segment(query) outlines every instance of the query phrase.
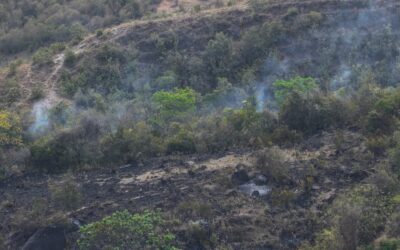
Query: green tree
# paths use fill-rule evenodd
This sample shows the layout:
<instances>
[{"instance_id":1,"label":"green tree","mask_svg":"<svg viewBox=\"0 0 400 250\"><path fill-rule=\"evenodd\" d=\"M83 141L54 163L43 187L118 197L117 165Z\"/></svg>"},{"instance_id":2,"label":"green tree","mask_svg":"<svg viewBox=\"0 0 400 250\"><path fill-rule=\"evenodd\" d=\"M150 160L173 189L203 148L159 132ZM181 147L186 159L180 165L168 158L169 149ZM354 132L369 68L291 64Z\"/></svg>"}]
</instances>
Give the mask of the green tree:
<instances>
[{"instance_id":1,"label":"green tree","mask_svg":"<svg viewBox=\"0 0 400 250\"><path fill-rule=\"evenodd\" d=\"M317 86L316 82L313 78L307 77L306 78L302 77L297 77L287 80L279 80L273 83L275 98L279 105L282 105L286 98L290 95L295 92L301 94L305 94L309 93L317 88Z\"/></svg>"},{"instance_id":2,"label":"green tree","mask_svg":"<svg viewBox=\"0 0 400 250\"><path fill-rule=\"evenodd\" d=\"M153 100L157 106L159 116L157 120L164 122L168 122L178 118L178 119L184 117L189 113L195 111L197 95L195 91L189 88L183 88L181 89L176 89L170 92L166 91L162 91L156 92L153 96Z\"/></svg>"},{"instance_id":3,"label":"green tree","mask_svg":"<svg viewBox=\"0 0 400 250\"><path fill-rule=\"evenodd\" d=\"M214 39L209 41L205 52L204 59L206 63L208 72L215 77L222 76L227 76L230 71L230 67L232 60L232 40L226 36L222 33L217 33Z\"/></svg>"},{"instance_id":4,"label":"green tree","mask_svg":"<svg viewBox=\"0 0 400 250\"><path fill-rule=\"evenodd\" d=\"M170 233L163 231L161 228L164 222L159 213L145 211L143 214L131 214L126 210L124 211L116 212L110 216L106 217L100 221L89 224L80 229L81 237L78 241L79 248L84 250L99 249L127 250L146 249L175 250L176 248L172 244L175 237Z\"/></svg>"}]
</instances>

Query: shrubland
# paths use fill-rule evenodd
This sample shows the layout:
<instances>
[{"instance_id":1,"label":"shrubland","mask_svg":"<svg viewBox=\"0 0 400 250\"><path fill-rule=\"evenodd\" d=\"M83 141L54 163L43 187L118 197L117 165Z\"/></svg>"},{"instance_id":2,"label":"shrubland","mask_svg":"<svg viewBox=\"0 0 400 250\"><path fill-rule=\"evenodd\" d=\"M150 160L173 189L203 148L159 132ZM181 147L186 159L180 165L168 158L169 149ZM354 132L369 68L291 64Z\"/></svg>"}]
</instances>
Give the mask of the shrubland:
<instances>
[{"instance_id":1,"label":"shrubland","mask_svg":"<svg viewBox=\"0 0 400 250\"><path fill-rule=\"evenodd\" d=\"M271 183L278 188L271 193L273 209L291 209L294 200L311 197L311 190L321 188L313 183L318 179L318 173L330 168L322 160L310 166L307 174L296 179L291 177L284 148L312 147L301 143L327 133L335 134L336 155L347 151L342 131L352 131L364 139L361 147L369 152L362 160L354 158L368 176L362 182L346 186L343 192L323 214L324 220L313 229L317 234L303 242L303 249L354 249L361 247L368 249L397 249L399 244L398 222L400 159L399 128L400 90L398 84L399 33L395 26L365 23L360 25L360 17L352 13L346 20L355 27L346 30L345 22L315 11L303 12L295 7L273 20L258 23L265 1L251 1L251 17L256 21L248 30L222 32L210 24L210 35L191 40L172 28L164 32L148 34L137 43L106 40L109 35L98 29L146 15L157 1L74 1L69 2L48 18L41 16L58 8L60 3L17 2L0 4L0 48L1 53L14 54L28 49L33 51L32 64L36 70L47 70L54 66L53 56L62 52L65 58L55 85L55 91L61 101L48 110L43 133L37 133L30 128L37 117L17 104L21 99L21 88L17 75L20 62L11 64L6 78L0 82L0 180L12 176L11 169L16 165L28 172L58 174L68 172L80 173L90 169L102 170L124 165L137 166L162 156L213 154L234 150L257 150L256 170L271 179ZM123 249L174 249L174 236L167 231L159 213L131 214L124 210L82 227L78 245L83 249L95 249L117 245ZM73 179L59 185L48 185L54 206L65 211L73 211L79 207L82 198L77 194L81 188ZM87 31L95 31L99 45L77 54L67 42L82 38ZM179 208L186 217L211 217L211 208L199 202L181 204ZM195 222L186 233L210 248L214 247L215 237ZM35 103L45 100L47 91L39 84L31 94L30 102ZM291 187L299 183L304 193L294 192ZM349 33L348 37L334 34L343 29ZM138 49L139 45L150 48L148 54ZM14 16L1 14L14 8ZM26 17L21 22L15 20L17 15ZM190 49L181 44L194 44Z\"/></svg>"},{"instance_id":2,"label":"shrubland","mask_svg":"<svg viewBox=\"0 0 400 250\"><path fill-rule=\"evenodd\" d=\"M33 51L41 47L57 42L63 42L78 41L87 33L98 29L130 20L140 18L150 13L159 2L158 0L140 1L133 0L125 1L110 1L106 0L98 1L51 1L47 0L43 1L31 1L20 0L16 1L5 1L0 4L0 27L1 31L0 40L0 50L2 54L10 55L25 51ZM41 51L43 56L45 51Z\"/></svg>"}]
</instances>

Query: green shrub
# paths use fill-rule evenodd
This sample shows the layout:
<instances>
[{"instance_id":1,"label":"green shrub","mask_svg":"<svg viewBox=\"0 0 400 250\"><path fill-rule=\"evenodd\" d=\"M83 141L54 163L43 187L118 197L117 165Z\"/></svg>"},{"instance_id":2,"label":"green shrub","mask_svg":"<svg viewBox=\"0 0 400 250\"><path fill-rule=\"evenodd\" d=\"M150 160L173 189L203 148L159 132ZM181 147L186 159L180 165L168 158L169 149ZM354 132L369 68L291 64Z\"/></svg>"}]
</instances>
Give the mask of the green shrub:
<instances>
[{"instance_id":1,"label":"green shrub","mask_svg":"<svg viewBox=\"0 0 400 250\"><path fill-rule=\"evenodd\" d=\"M42 137L34 142L31 147L31 155L30 164L36 169L53 173L57 173L66 171L70 169L76 169L85 165L96 165L100 158L99 153L100 149L98 143L99 125L93 121L83 118L75 128L62 130L55 134Z\"/></svg>"},{"instance_id":2,"label":"green shrub","mask_svg":"<svg viewBox=\"0 0 400 250\"><path fill-rule=\"evenodd\" d=\"M8 76L13 76L17 73L18 67L22 64L22 60L19 59L19 60L14 61L10 63L9 67Z\"/></svg>"},{"instance_id":3,"label":"green shrub","mask_svg":"<svg viewBox=\"0 0 400 250\"><path fill-rule=\"evenodd\" d=\"M300 247L300 250L336 250L341 248L340 241L337 234L336 230L330 229L324 229L324 230L316 235L316 237L315 242L313 246L308 243L304 244Z\"/></svg>"},{"instance_id":4,"label":"green shrub","mask_svg":"<svg viewBox=\"0 0 400 250\"><path fill-rule=\"evenodd\" d=\"M21 124L19 116L17 114L5 111L0 111L0 151L2 147L17 146L23 145L22 144L22 124Z\"/></svg>"},{"instance_id":5,"label":"green shrub","mask_svg":"<svg viewBox=\"0 0 400 250\"><path fill-rule=\"evenodd\" d=\"M296 196L294 192L290 190L284 189L282 190L273 190L271 193L271 201L273 205L278 206L282 206L288 208L290 205L294 200Z\"/></svg>"},{"instance_id":6,"label":"green shrub","mask_svg":"<svg viewBox=\"0 0 400 250\"><path fill-rule=\"evenodd\" d=\"M74 65L77 59L77 58L74 52L70 50L69 50L65 52L65 56L64 63L67 67L70 67Z\"/></svg>"},{"instance_id":7,"label":"green shrub","mask_svg":"<svg viewBox=\"0 0 400 250\"><path fill-rule=\"evenodd\" d=\"M77 66L74 72L64 71L62 72L60 81L62 93L69 97L73 97L78 90L86 92L92 89L106 96L114 93L118 90L121 90L123 86L122 81L126 75L125 74L125 68L128 58L127 53L113 45L107 44L92 51L83 58Z\"/></svg>"},{"instance_id":8,"label":"green shrub","mask_svg":"<svg viewBox=\"0 0 400 250\"><path fill-rule=\"evenodd\" d=\"M315 133L323 129L327 129L331 127L341 127L350 121L350 113L348 106L344 103L332 96L326 96L322 94L316 93L308 95L303 95L293 91L286 99L281 106L279 113L279 117L280 121L287 125L289 129L304 132L302 133L310 134Z\"/></svg>"},{"instance_id":9,"label":"green shrub","mask_svg":"<svg viewBox=\"0 0 400 250\"><path fill-rule=\"evenodd\" d=\"M399 211L395 211L390 217L387 224L386 225L386 231L389 237L398 238L400 238L400 213ZM395 201L396 205L399 205L400 203L400 195L397 195L392 198L392 202Z\"/></svg>"},{"instance_id":10,"label":"green shrub","mask_svg":"<svg viewBox=\"0 0 400 250\"><path fill-rule=\"evenodd\" d=\"M188 131L182 128L180 128L178 133L174 135L167 137L166 144L166 152L167 154L180 153L184 153L188 154L197 152L196 151L196 147L193 135Z\"/></svg>"},{"instance_id":11,"label":"green shrub","mask_svg":"<svg viewBox=\"0 0 400 250\"><path fill-rule=\"evenodd\" d=\"M231 69L233 46L232 40L222 33L217 33L214 39L210 40L204 53L204 61L206 65L206 69L212 76L217 77L225 77L230 75Z\"/></svg>"},{"instance_id":12,"label":"green shrub","mask_svg":"<svg viewBox=\"0 0 400 250\"><path fill-rule=\"evenodd\" d=\"M276 144L281 145L292 145L299 142L303 139L303 137L302 133L296 132L298 131L291 130L285 125L281 125L275 129L271 135L271 141Z\"/></svg>"},{"instance_id":13,"label":"green shrub","mask_svg":"<svg viewBox=\"0 0 400 250\"><path fill-rule=\"evenodd\" d=\"M372 137L368 138L366 145L369 151L371 151L374 155L379 156L383 155L386 151L389 146L389 141L387 137L379 136L381 137Z\"/></svg>"},{"instance_id":14,"label":"green shrub","mask_svg":"<svg viewBox=\"0 0 400 250\"><path fill-rule=\"evenodd\" d=\"M198 4L193 7L193 12L198 13L201 11L201 5Z\"/></svg>"},{"instance_id":15,"label":"green shrub","mask_svg":"<svg viewBox=\"0 0 400 250\"><path fill-rule=\"evenodd\" d=\"M49 48L50 50L53 54L61 52L66 48L65 44L61 43L54 43L50 45Z\"/></svg>"},{"instance_id":16,"label":"green shrub","mask_svg":"<svg viewBox=\"0 0 400 250\"><path fill-rule=\"evenodd\" d=\"M317 85L314 79L309 77L305 78L301 77L296 77L286 81L284 80L279 80L273 83L274 91L275 98L278 103L278 104L282 105L289 96L293 93L303 94L305 95L309 94L317 89Z\"/></svg>"},{"instance_id":17,"label":"green shrub","mask_svg":"<svg viewBox=\"0 0 400 250\"><path fill-rule=\"evenodd\" d=\"M294 24L293 30L295 31L298 30L302 30L315 27L320 25L324 19L322 14L318 12L314 11L310 11L310 12L304 15L300 15L295 19Z\"/></svg>"},{"instance_id":18,"label":"green shrub","mask_svg":"<svg viewBox=\"0 0 400 250\"><path fill-rule=\"evenodd\" d=\"M60 207L65 210L68 211L78 208L80 204L81 200L81 191L78 184L72 179L72 178L68 177L60 183L54 183L49 185L49 191L50 189L52 199L56 206Z\"/></svg>"},{"instance_id":19,"label":"green shrub","mask_svg":"<svg viewBox=\"0 0 400 250\"><path fill-rule=\"evenodd\" d=\"M131 214L125 210L126 211L117 212L99 221L84 226L80 229L81 237L78 241L79 248L83 250L98 249L149 249L172 250L177 248L173 246L174 236L161 228L164 222L159 213L149 212L147 211L142 214Z\"/></svg>"},{"instance_id":20,"label":"green shrub","mask_svg":"<svg viewBox=\"0 0 400 250\"><path fill-rule=\"evenodd\" d=\"M365 130L367 133L374 134L390 134L395 128L395 122L394 117L378 111L376 110L371 110L373 111L369 112L366 118L365 126Z\"/></svg>"},{"instance_id":21,"label":"green shrub","mask_svg":"<svg viewBox=\"0 0 400 250\"><path fill-rule=\"evenodd\" d=\"M389 156L390 162L392 166L394 173L400 176L400 136L400 132L396 132L393 137L395 141L395 146L391 149L389 151Z\"/></svg>"},{"instance_id":22,"label":"green shrub","mask_svg":"<svg viewBox=\"0 0 400 250\"><path fill-rule=\"evenodd\" d=\"M373 110L369 112L366 118L365 127L366 132L376 134L390 134L395 130L396 126L396 121L400 116L398 112L400 105L400 92L397 90L389 90L387 91L381 91L381 96L374 104Z\"/></svg>"},{"instance_id":23,"label":"green shrub","mask_svg":"<svg viewBox=\"0 0 400 250\"><path fill-rule=\"evenodd\" d=\"M96 37L102 37L104 33L102 29L101 31L100 29L96 31Z\"/></svg>"},{"instance_id":24,"label":"green shrub","mask_svg":"<svg viewBox=\"0 0 400 250\"><path fill-rule=\"evenodd\" d=\"M8 78L2 83L0 83L0 105L5 106L11 106L13 103L18 102L21 98L21 87L18 82L15 78Z\"/></svg>"},{"instance_id":25,"label":"green shrub","mask_svg":"<svg viewBox=\"0 0 400 250\"><path fill-rule=\"evenodd\" d=\"M159 77L155 80L156 88L167 89L173 89L174 85L176 84L177 78L176 74L172 71L166 71Z\"/></svg>"},{"instance_id":26,"label":"green shrub","mask_svg":"<svg viewBox=\"0 0 400 250\"><path fill-rule=\"evenodd\" d=\"M398 250L400 247L400 240L396 239L388 239L381 241L379 244L379 250Z\"/></svg>"},{"instance_id":27,"label":"green shrub","mask_svg":"<svg viewBox=\"0 0 400 250\"><path fill-rule=\"evenodd\" d=\"M34 87L31 92L29 98L31 102L35 102L43 98L44 98L45 95L43 87L44 86L38 85Z\"/></svg>"},{"instance_id":28,"label":"green shrub","mask_svg":"<svg viewBox=\"0 0 400 250\"><path fill-rule=\"evenodd\" d=\"M255 12L259 12L263 10L266 4L267 4L271 1L267 0L250 0L249 3L250 8Z\"/></svg>"},{"instance_id":29,"label":"green shrub","mask_svg":"<svg viewBox=\"0 0 400 250\"><path fill-rule=\"evenodd\" d=\"M151 127L143 121L130 128L119 128L117 132L115 133L105 135L101 140L101 150L103 154L103 162L104 164L129 163L134 163L143 159L156 156L163 151L162 145L162 141L154 135Z\"/></svg>"},{"instance_id":30,"label":"green shrub","mask_svg":"<svg viewBox=\"0 0 400 250\"><path fill-rule=\"evenodd\" d=\"M195 201L186 201L180 203L177 208L177 213L180 215L182 219L186 219L189 218L193 220L194 219L211 219L213 215L213 211L211 205L207 203Z\"/></svg>"},{"instance_id":31,"label":"green shrub","mask_svg":"<svg viewBox=\"0 0 400 250\"><path fill-rule=\"evenodd\" d=\"M63 101L62 101L58 103L53 107L49 110L49 116L48 114L49 121L52 127L55 128L62 127L66 125L70 117L70 111L69 107L67 103Z\"/></svg>"},{"instance_id":32,"label":"green shrub","mask_svg":"<svg viewBox=\"0 0 400 250\"><path fill-rule=\"evenodd\" d=\"M64 132L54 137L48 136L49 137L44 137L36 141L31 147L31 155L32 153L31 161L34 167L41 170L45 170L51 172L57 172L64 171L70 168L75 167L80 163L80 150L77 148L76 139L72 134Z\"/></svg>"},{"instance_id":33,"label":"green shrub","mask_svg":"<svg viewBox=\"0 0 400 250\"><path fill-rule=\"evenodd\" d=\"M53 56L54 54L52 50L48 48L43 48L41 49L40 49L34 54L32 58L33 64L39 66L39 67L46 66L50 66L54 63L53 60Z\"/></svg>"},{"instance_id":34,"label":"green shrub","mask_svg":"<svg viewBox=\"0 0 400 250\"><path fill-rule=\"evenodd\" d=\"M170 92L165 91L161 91L157 92L153 95L153 100L157 106L158 114L157 120L162 123L164 122L168 122L179 119L184 117L191 112L195 111L196 106L196 101L197 95L195 91L189 88L185 88L183 89L176 89Z\"/></svg>"},{"instance_id":35,"label":"green shrub","mask_svg":"<svg viewBox=\"0 0 400 250\"><path fill-rule=\"evenodd\" d=\"M264 150L256 154L256 160L255 164L257 168L265 175L277 182L281 182L288 178L289 171L288 164L286 161L286 156L284 152L278 147L272 147Z\"/></svg>"},{"instance_id":36,"label":"green shrub","mask_svg":"<svg viewBox=\"0 0 400 250\"><path fill-rule=\"evenodd\" d=\"M265 59L268 54L273 46L279 42L282 38L283 34L285 33L285 29L281 22L276 21L274 22L267 22L260 26L251 28L243 34L239 43L235 50L234 66L238 71L244 68L251 68L258 62Z\"/></svg>"},{"instance_id":37,"label":"green shrub","mask_svg":"<svg viewBox=\"0 0 400 250\"><path fill-rule=\"evenodd\" d=\"M200 221L190 222L186 230L185 231L185 235L188 240L187 245L191 246L194 245L201 246L201 248L206 249L215 249L216 241L216 237L212 232L209 225L201 220Z\"/></svg>"}]
</instances>

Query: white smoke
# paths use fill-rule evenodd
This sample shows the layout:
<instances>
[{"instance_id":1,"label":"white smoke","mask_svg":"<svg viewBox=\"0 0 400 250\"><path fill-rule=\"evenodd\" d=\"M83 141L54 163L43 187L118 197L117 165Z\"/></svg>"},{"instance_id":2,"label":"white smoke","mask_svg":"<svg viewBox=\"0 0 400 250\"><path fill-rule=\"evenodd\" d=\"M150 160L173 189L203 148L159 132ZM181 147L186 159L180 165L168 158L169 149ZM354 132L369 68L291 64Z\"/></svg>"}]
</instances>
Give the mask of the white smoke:
<instances>
[{"instance_id":1,"label":"white smoke","mask_svg":"<svg viewBox=\"0 0 400 250\"><path fill-rule=\"evenodd\" d=\"M49 104L45 99L34 104L33 108L31 113L34 118L34 120L33 124L29 127L29 132L34 135L43 134L49 127Z\"/></svg>"}]
</instances>

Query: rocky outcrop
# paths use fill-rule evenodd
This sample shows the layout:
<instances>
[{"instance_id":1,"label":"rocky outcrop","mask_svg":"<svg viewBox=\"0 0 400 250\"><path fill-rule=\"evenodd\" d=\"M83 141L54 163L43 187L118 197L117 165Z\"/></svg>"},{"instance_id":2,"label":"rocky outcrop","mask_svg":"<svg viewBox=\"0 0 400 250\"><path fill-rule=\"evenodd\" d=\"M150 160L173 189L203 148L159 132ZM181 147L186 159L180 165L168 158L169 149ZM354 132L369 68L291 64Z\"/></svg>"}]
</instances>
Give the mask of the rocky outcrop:
<instances>
[{"instance_id":1,"label":"rocky outcrop","mask_svg":"<svg viewBox=\"0 0 400 250\"><path fill-rule=\"evenodd\" d=\"M67 243L65 235L65 229L62 227L47 227L38 230L32 235L22 248L22 250L65 250Z\"/></svg>"}]
</instances>

